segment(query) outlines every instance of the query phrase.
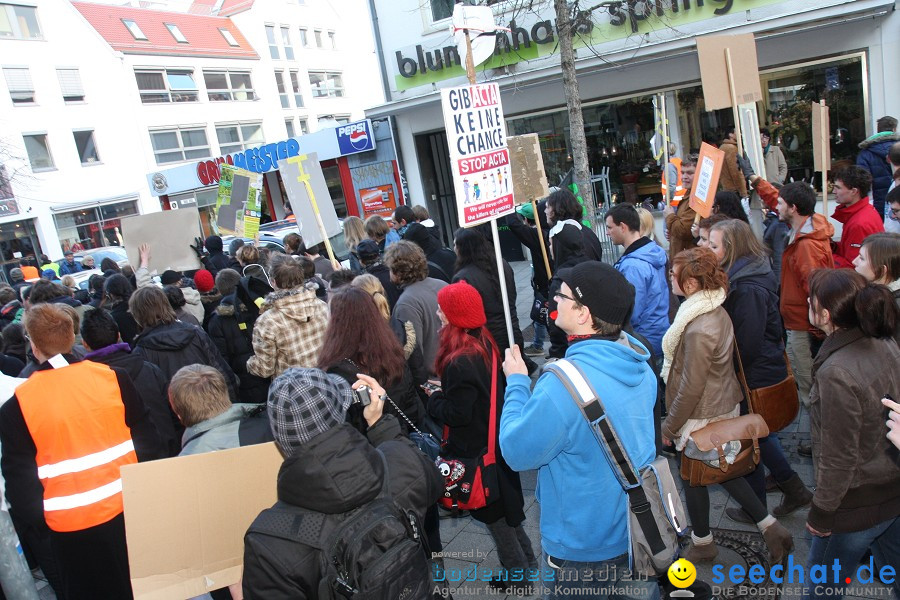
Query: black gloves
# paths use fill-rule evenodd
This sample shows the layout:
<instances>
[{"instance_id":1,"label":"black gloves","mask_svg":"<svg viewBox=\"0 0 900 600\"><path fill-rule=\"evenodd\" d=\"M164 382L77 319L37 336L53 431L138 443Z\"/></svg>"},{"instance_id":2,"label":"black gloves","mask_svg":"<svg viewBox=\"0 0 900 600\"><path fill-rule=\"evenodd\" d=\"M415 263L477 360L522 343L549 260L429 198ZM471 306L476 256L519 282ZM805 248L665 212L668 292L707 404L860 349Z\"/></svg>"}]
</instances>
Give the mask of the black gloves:
<instances>
[{"instance_id":1,"label":"black gloves","mask_svg":"<svg viewBox=\"0 0 900 600\"><path fill-rule=\"evenodd\" d=\"M193 244L189 246L194 250L197 255L198 259L202 259L204 256L204 242L202 238L196 237Z\"/></svg>"}]
</instances>

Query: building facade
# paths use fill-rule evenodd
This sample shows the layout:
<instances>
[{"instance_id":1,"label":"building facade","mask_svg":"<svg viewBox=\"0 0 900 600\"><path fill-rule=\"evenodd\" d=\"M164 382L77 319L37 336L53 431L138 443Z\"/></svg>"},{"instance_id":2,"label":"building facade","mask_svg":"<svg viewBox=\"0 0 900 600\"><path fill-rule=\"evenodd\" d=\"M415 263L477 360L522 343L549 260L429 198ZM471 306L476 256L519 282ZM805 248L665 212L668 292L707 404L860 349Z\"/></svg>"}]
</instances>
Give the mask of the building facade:
<instances>
[{"instance_id":1,"label":"building facade","mask_svg":"<svg viewBox=\"0 0 900 600\"><path fill-rule=\"evenodd\" d=\"M704 135L719 141L733 123L732 110L705 111L700 72L694 37L708 34L752 33L755 37L763 99L757 105L760 127L768 127L787 157L791 177L813 179L810 102L825 99L830 106L833 169L854 160L858 143L873 133L878 117L900 112L900 83L894 71L900 51L900 16L891 0L653 0L641 3L626 3L576 15L574 44L591 169L597 179L608 173L609 193L635 201L659 195L659 168L649 144L655 128L653 97L664 93L672 140L679 156L698 148ZM426 205L448 231L457 225L438 89L467 82L449 29L453 3L442 0L396 3L389 0L371 1L376 41L383 49L382 71L387 103L366 112L369 117L392 116L412 202ZM565 93L561 79L553 3L547 0L527 4L510 0L492 3L496 22L511 30L499 36L493 58L477 68L477 80L499 82L509 135L539 133L547 177L553 186L572 167ZM594 187L600 202L606 199L599 181Z\"/></svg>"},{"instance_id":2,"label":"building facade","mask_svg":"<svg viewBox=\"0 0 900 600\"><path fill-rule=\"evenodd\" d=\"M6 271L23 256L45 254L58 259L65 250L122 244L118 219L172 207L148 183L148 174L205 161L316 132L323 121L325 128L362 119L364 107L382 101L374 53L354 50L360 30L370 36L363 1L356 0L352 18L342 18L326 0L304 0L157 2L153 7L178 9L169 11L59 0L1 0L0 5L0 66L3 72L0 94L0 260ZM180 189L177 201L200 204L203 230L209 231L209 184ZM342 190L338 173L336 191Z\"/></svg>"}]
</instances>

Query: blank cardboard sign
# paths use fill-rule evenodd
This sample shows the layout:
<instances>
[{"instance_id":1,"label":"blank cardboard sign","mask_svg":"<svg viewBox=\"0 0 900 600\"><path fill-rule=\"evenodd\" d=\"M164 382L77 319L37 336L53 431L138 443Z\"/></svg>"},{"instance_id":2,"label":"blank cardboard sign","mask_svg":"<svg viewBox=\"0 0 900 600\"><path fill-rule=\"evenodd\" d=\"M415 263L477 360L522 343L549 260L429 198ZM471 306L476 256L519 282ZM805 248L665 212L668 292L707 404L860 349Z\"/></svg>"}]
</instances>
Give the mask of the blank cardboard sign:
<instances>
[{"instance_id":1,"label":"blank cardboard sign","mask_svg":"<svg viewBox=\"0 0 900 600\"><path fill-rule=\"evenodd\" d=\"M191 598L236 583L242 576L244 534L260 511L273 505L276 500L276 479L283 459L273 442L235 449L128 465L121 469L127 542L132 586L136 600L163 600Z\"/></svg>"},{"instance_id":2,"label":"blank cardboard sign","mask_svg":"<svg viewBox=\"0 0 900 600\"><path fill-rule=\"evenodd\" d=\"M510 154L511 172L513 187L514 199L517 204L529 203L532 199L539 200L549 195L549 188L544 168L538 135L533 133L523 135L507 137L507 143Z\"/></svg>"},{"instance_id":3,"label":"blank cardboard sign","mask_svg":"<svg viewBox=\"0 0 900 600\"><path fill-rule=\"evenodd\" d=\"M811 102L811 108L814 170L819 172L831 170L830 127L830 112L828 106L817 102Z\"/></svg>"},{"instance_id":4,"label":"blank cardboard sign","mask_svg":"<svg viewBox=\"0 0 900 600\"><path fill-rule=\"evenodd\" d=\"M278 168L281 173L285 189L302 235L305 245L309 247L324 241L316 220L316 208L320 216L329 239L342 231L316 152L303 155L295 156L278 161ZM299 179L303 176L308 176L313 196L311 199L307 186Z\"/></svg>"},{"instance_id":5,"label":"blank cardboard sign","mask_svg":"<svg viewBox=\"0 0 900 600\"><path fill-rule=\"evenodd\" d=\"M169 269L180 271L201 269L202 265L190 245L194 243L195 238L202 234L198 210L195 206L128 217L121 220L121 226L125 249L130 265L139 266L139 246L145 242L151 246L150 270L161 273Z\"/></svg>"},{"instance_id":6,"label":"blank cardboard sign","mask_svg":"<svg viewBox=\"0 0 900 600\"><path fill-rule=\"evenodd\" d=\"M753 34L706 36L695 38L697 47L705 105L707 111L731 107L733 105L729 85L725 49L730 49L735 91L735 104L744 104L762 100L755 40Z\"/></svg>"}]
</instances>

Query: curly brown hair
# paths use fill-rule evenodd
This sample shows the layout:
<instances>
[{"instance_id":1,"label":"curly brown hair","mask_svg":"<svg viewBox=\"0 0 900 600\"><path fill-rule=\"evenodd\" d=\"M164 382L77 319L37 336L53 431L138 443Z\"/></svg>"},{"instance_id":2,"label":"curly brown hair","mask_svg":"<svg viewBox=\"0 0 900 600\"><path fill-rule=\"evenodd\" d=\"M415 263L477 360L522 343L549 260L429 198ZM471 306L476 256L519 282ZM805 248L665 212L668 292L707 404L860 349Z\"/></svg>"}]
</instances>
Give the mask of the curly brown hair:
<instances>
[{"instance_id":1,"label":"curly brown hair","mask_svg":"<svg viewBox=\"0 0 900 600\"><path fill-rule=\"evenodd\" d=\"M672 269L680 286L683 291L688 280L692 278L698 283L698 291L703 291L728 288L728 276L720 267L718 259L713 251L707 248L694 248L680 252L673 260Z\"/></svg>"},{"instance_id":2,"label":"curly brown hair","mask_svg":"<svg viewBox=\"0 0 900 600\"><path fill-rule=\"evenodd\" d=\"M391 245L386 251L384 257L384 264L389 268L394 279L399 286L403 286L423 280L428 276L427 260L423 251L417 244L407 241L400 241Z\"/></svg>"}]
</instances>

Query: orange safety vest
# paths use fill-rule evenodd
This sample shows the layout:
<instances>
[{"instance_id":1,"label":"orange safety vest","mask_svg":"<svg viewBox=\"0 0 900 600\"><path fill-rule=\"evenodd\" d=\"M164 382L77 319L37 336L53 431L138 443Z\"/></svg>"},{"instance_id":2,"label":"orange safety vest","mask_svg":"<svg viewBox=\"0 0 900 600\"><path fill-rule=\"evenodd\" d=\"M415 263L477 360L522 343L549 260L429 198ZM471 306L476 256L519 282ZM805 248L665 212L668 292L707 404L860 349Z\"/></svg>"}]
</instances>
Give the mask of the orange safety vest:
<instances>
[{"instance_id":1,"label":"orange safety vest","mask_svg":"<svg viewBox=\"0 0 900 600\"><path fill-rule=\"evenodd\" d=\"M672 207L677 207L681 200L683 199L685 190L684 190L682 178L682 160L677 157L671 157L669 163L675 166L677 175L674 196L669 200ZM667 168L663 170L661 184L661 192L664 198L665 198L668 191L668 187L666 179Z\"/></svg>"},{"instance_id":2,"label":"orange safety vest","mask_svg":"<svg viewBox=\"0 0 900 600\"><path fill-rule=\"evenodd\" d=\"M106 365L85 361L55 369L36 372L15 391L29 432L35 444L38 475L44 487L44 516L50 529L59 532L81 531L107 522L123 512L122 485L119 470L121 466L138 462L130 430L125 421L125 409L115 372Z\"/></svg>"}]
</instances>

